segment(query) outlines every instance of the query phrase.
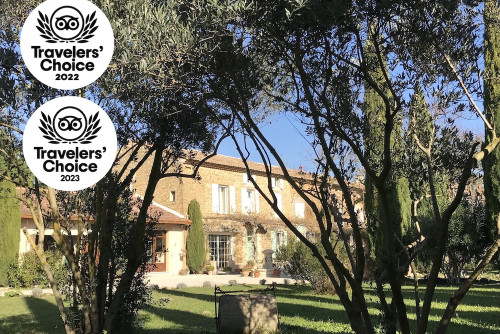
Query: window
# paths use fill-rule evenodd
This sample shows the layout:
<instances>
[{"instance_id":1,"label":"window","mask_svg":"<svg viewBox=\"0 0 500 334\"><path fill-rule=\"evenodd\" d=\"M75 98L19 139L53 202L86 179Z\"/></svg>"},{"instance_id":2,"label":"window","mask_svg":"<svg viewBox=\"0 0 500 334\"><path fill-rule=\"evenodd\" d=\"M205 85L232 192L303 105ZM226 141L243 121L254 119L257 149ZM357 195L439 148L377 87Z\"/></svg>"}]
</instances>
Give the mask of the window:
<instances>
[{"instance_id":1,"label":"window","mask_svg":"<svg viewBox=\"0 0 500 334\"><path fill-rule=\"evenodd\" d=\"M170 202L175 202L176 198L176 192L174 191L170 191Z\"/></svg>"},{"instance_id":2,"label":"window","mask_svg":"<svg viewBox=\"0 0 500 334\"><path fill-rule=\"evenodd\" d=\"M219 211L219 213L228 213L228 187L226 186L219 185L218 190Z\"/></svg>"},{"instance_id":3,"label":"window","mask_svg":"<svg viewBox=\"0 0 500 334\"><path fill-rule=\"evenodd\" d=\"M247 261L251 260L255 260L254 256L255 250L255 246L254 233L252 229L247 229L247 240L246 259Z\"/></svg>"},{"instance_id":4,"label":"window","mask_svg":"<svg viewBox=\"0 0 500 334\"><path fill-rule=\"evenodd\" d=\"M273 258L279 249L279 248L287 244L287 233L283 231L271 231L271 239L273 254Z\"/></svg>"},{"instance_id":5,"label":"window","mask_svg":"<svg viewBox=\"0 0 500 334\"><path fill-rule=\"evenodd\" d=\"M253 185L252 181L251 180L252 178L255 182L256 180L256 175L252 175L249 177L247 173L243 173L243 183L246 185Z\"/></svg>"},{"instance_id":6,"label":"window","mask_svg":"<svg viewBox=\"0 0 500 334\"><path fill-rule=\"evenodd\" d=\"M255 213L259 212L259 196L257 192L253 189L242 188L242 213L245 214Z\"/></svg>"},{"instance_id":7,"label":"window","mask_svg":"<svg viewBox=\"0 0 500 334\"><path fill-rule=\"evenodd\" d=\"M221 185L217 184L212 184L212 212L215 213L225 214L230 213L234 213L235 204L234 193L234 186Z\"/></svg>"},{"instance_id":8,"label":"window","mask_svg":"<svg viewBox=\"0 0 500 334\"><path fill-rule=\"evenodd\" d=\"M230 261L232 260L232 248L231 235L217 234L209 234L209 242L210 260L216 262L216 269L222 269L230 265Z\"/></svg>"},{"instance_id":9,"label":"window","mask_svg":"<svg viewBox=\"0 0 500 334\"><path fill-rule=\"evenodd\" d=\"M277 232L276 233L276 244L278 248L278 249L282 246L286 244L286 241L285 232L281 231Z\"/></svg>"},{"instance_id":10,"label":"window","mask_svg":"<svg viewBox=\"0 0 500 334\"><path fill-rule=\"evenodd\" d=\"M294 205L295 213L295 217L298 218L304 218L304 203L298 202L297 201Z\"/></svg>"}]
</instances>

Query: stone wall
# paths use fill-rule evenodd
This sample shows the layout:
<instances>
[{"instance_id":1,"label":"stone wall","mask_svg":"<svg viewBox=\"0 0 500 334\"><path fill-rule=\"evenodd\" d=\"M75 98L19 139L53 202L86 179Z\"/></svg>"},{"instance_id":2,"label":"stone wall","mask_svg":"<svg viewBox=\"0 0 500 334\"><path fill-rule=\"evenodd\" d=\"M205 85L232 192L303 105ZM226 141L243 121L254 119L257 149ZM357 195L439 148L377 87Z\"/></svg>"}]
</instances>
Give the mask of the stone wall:
<instances>
[{"instance_id":1,"label":"stone wall","mask_svg":"<svg viewBox=\"0 0 500 334\"><path fill-rule=\"evenodd\" d=\"M244 212L242 205L242 190L254 189L251 182L244 183L246 172L242 168L218 166L208 163L199 168L199 178L182 178L170 177L162 179L158 184L155 194L154 201L180 213L186 216L189 203L193 198L199 202L203 217L208 249L208 233L225 233L231 235L234 248L233 257L235 267L246 264L247 254L247 229L252 229L256 232L255 237L258 263L263 264L265 259L266 250L272 250L272 242L271 237L272 231L287 233L288 239L295 237L278 217L260 194L255 190L258 195L258 212L249 214ZM296 226L303 226L315 236L320 232L313 211L286 181L279 181L280 176L276 175L277 185L273 190L282 195L282 211L292 222ZM212 199L212 190L213 184L226 186L234 192L234 208L223 214L213 212ZM143 194L147 185L151 161L147 161L137 174L133 184L136 193ZM265 173L257 170L251 173L259 186L268 191L268 179ZM304 203L304 218L297 218L295 214L295 205L298 201ZM188 174L193 173L193 166L185 163L183 167L183 173ZM310 198L320 208L318 199ZM304 182L304 187L308 186L307 182ZM306 173L303 178L307 178Z\"/></svg>"}]
</instances>

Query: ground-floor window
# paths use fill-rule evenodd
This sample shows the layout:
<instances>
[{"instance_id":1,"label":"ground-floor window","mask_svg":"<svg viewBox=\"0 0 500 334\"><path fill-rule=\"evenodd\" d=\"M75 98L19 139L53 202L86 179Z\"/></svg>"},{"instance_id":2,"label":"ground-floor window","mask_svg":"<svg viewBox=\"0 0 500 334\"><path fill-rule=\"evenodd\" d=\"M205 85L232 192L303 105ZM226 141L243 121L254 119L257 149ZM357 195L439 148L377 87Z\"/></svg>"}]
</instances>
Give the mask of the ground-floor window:
<instances>
[{"instance_id":1,"label":"ground-floor window","mask_svg":"<svg viewBox=\"0 0 500 334\"><path fill-rule=\"evenodd\" d=\"M247 229L247 240L246 259L247 261L254 260L255 260L254 254L255 252L255 248L254 231L250 229Z\"/></svg>"},{"instance_id":2,"label":"ground-floor window","mask_svg":"<svg viewBox=\"0 0 500 334\"><path fill-rule=\"evenodd\" d=\"M223 234L209 234L209 240L210 260L216 262L216 267L219 269L229 266L232 259L232 254L231 235Z\"/></svg>"},{"instance_id":3,"label":"ground-floor window","mask_svg":"<svg viewBox=\"0 0 500 334\"><path fill-rule=\"evenodd\" d=\"M280 247L287 244L287 233L284 231L271 231L271 239L273 254L273 258Z\"/></svg>"}]
</instances>

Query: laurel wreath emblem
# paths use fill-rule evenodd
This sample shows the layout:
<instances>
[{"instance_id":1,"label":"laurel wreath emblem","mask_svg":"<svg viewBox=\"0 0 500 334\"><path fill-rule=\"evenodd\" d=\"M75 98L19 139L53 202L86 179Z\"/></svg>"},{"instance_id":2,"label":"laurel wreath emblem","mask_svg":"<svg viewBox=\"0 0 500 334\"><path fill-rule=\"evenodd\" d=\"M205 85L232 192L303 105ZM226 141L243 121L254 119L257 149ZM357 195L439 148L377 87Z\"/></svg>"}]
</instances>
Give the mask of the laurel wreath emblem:
<instances>
[{"instance_id":1,"label":"laurel wreath emblem","mask_svg":"<svg viewBox=\"0 0 500 334\"><path fill-rule=\"evenodd\" d=\"M101 128L99 125L100 121L98 118L99 110L94 116L90 115L88 119L88 125L84 132L82 136L76 140L70 141L60 137L54 129L52 125L52 118L48 115L46 115L41 111L42 118L40 121L41 126L39 126L40 131L44 134L43 137L49 140L48 143L54 144L67 143L74 144L72 143L88 144L97 137L97 134Z\"/></svg>"},{"instance_id":2,"label":"laurel wreath emblem","mask_svg":"<svg viewBox=\"0 0 500 334\"><path fill-rule=\"evenodd\" d=\"M58 37L54 32L51 27L49 17L39 11L38 25L36 27L41 34L39 35L45 39L47 43L68 42L85 43L89 42L90 38L94 37L93 33L97 30L97 18L95 18L96 10L91 15L87 15L84 21L84 27L81 33L76 37L72 40L65 40Z\"/></svg>"}]
</instances>

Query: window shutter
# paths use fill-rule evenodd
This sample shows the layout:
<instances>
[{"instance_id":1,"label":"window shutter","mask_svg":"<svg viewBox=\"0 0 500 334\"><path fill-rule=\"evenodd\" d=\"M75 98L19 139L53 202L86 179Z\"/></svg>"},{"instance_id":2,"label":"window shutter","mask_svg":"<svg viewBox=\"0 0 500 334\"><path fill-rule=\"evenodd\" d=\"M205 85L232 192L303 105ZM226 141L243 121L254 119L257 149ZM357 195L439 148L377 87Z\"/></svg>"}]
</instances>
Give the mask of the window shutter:
<instances>
[{"instance_id":1,"label":"window shutter","mask_svg":"<svg viewBox=\"0 0 500 334\"><path fill-rule=\"evenodd\" d=\"M219 211L219 203L218 184L212 184L212 212L214 213L218 213Z\"/></svg>"},{"instance_id":2,"label":"window shutter","mask_svg":"<svg viewBox=\"0 0 500 334\"><path fill-rule=\"evenodd\" d=\"M260 195L258 191L256 190L254 191L255 201L255 212L258 213L259 213L259 199Z\"/></svg>"},{"instance_id":3,"label":"window shutter","mask_svg":"<svg viewBox=\"0 0 500 334\"><path fill-rule=\"evenodd\" d=\"M247 173L243 173L243 183L246 184L248 183L248 177Z\"/></svg>"},{"instance_id":4,"label":"window shutter","mask_svg":"<svg viewBox=\"0 0 500 334\"><path fill-rule=\"evenodd\" d=\"M282 195L279 193L274 194L276 195L277 202L277 206L282 212Z\"/></svg>"},{"instance_id":5,"label":"window shutter","mask_svg":"<svg viewBox=\"0 0 500 334\"><path fill-rule=\"evenodd\" d=\"M284 189L284 180L282 179L279 180L279 185L280 189Z\"/></svg>"},{"instance_id":6,"label":"window shutter","mask_svg":"<svg viewBox=\"0 0 500 334\"><path fill-rule=\"evenodd\" d=\"M307 230L306 226L302 225L298 225L297 228L297 230L304 236L306 236L307 232Z\"/></svg>"},{"instance_id":7,"label":"window shutter","mask_svg":"<svg viewBox=\"0 0 500 334\"><path fill-rule=\"evenodd\" d=\"M296 218L304 218L304 211L305 207L304 203L300 202L296 202L294 205L295 211L294 209Z\"/></svg>"},{"instance_id":8,"label":"window shutter","mask_svg":"<svg viewBox=\"0 0 500 334\"><path fill-rule=\"evenodd\" d=\"M243 188L241 190L241 206L242 214L247 214L247 195L246 190L247 189Z\"/></svg>"},{"instance_id":9,"label":"window shutter","mask_svg":"<svg viewBox=\"0 0 500 334\"><path fill-rule=\"evenodd\" d=\"M234 186L230 186L229 189L230 208L230 212L231 214L236 212L235 192L235 188Z\"/></svg>"},{"instance_id":10,"label":"window shutter","mask_svg":"<svg viewBox=\"0 0 500 334\"><path fill-rule=\"evenodd\" d=\"M286 231L284 232L283 233L284 238L283 245L287 245L287 240L288 234Z\"/></svg>"}]
</instances>

